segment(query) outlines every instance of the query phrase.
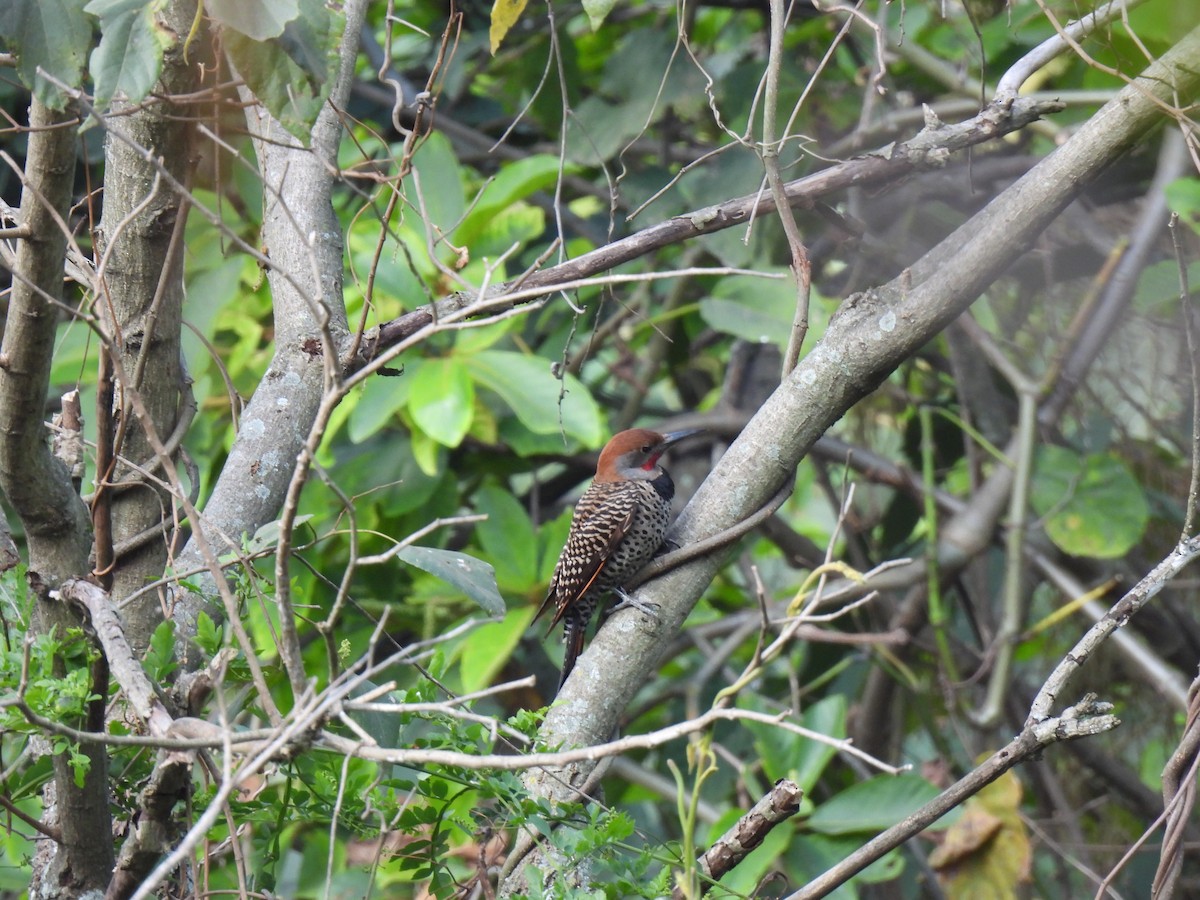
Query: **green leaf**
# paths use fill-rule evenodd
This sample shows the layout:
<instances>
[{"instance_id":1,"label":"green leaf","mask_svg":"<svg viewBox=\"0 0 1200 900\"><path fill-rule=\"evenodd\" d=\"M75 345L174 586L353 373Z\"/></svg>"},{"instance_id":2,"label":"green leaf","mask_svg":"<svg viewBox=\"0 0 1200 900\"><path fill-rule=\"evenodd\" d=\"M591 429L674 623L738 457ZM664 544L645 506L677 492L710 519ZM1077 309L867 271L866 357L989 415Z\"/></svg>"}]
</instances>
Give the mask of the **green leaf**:
<instances>
[{"instance_id":1,"label":"green leaf","mask_svg":"<svg viewBox=\"0 0 1200 900\"><path fill-rule=\"evenodd\" d=\"M381 746L388 747L398 746L401 726L400 717L393 713L367 709L359 709L349 713L352 719ZM356 698L374 691L379 685L369 680L364 680L352 691L351 696ZM393 693L384 698L384 702L404 702L404 698Z\"/></svg>"},{"instance_id":2,"label":"green leaf","mask_svg":"<svg viewBox=\"0 0 1200 900\"><path fill-rule=\"evenodd\" d=\"M593 30L598 29L615 5L615 0L583 0L583 7L588 16L590 24Z\"/></svg>"},{"instance_id":3,"label":"green leaf","mask_svg":"<svg viewBox=\"0 0 1200 900\"><path fill-rule=\"evenodd\" d=\"M833 837L820 834L811 834L791 843L789 850L790 859L803 879L811 879L844 860L862 845L862 837ZM904 860L898 851L892 851L881 858L856 875L853 882L830 896L838 898L853 898L859 896L854 883L866 884L890 881L898 877L904 869Z\"/></svg>"},{"instance_id":4,"label":"green leaf","mask_svg":"<svg viewBox=\"0 0 1200 900\"><path fill-rule=\"evenodd\" d=\"M144 662L144 666L148 675L157 681L164 682L176 667L177 663L175 659L175 623L168 620L160 623L154 630Z\"/></svg>"},{"instance_id":5,"label":"green leaf","mask_svg":"<svg viewBox=\"0 0 1200 900\"><path fill-rule=\"evenodd\" d=\"M1130 10L1127 25L1138 37L1139 42L1154 45L1149 42L1157 44L1164 50L1174 44L1179 38L1200 24L1200 5L1187 2L1149 4L1147 8Z\"/></svg>"},{"instance_id":6,"label":"green leaf","mask_svg":"<svg viewBox=\"0 0 1200 900\"><path fill-rule=\"evenodd\" d=\"M475 390L470 374L463 362L454 356L441 359L426 359L412 378L409 393L409 410L414 422L428 435L442 445L452 448L459 445L469 430L474 414Z\"/></svg>"},{"instance_id":7,"label":"green leaf","mask_svg":"<svg viewBox=\"0 0 1200 900\"><path fill-rule=\"evenodd\" d=\"M1031 504L1039 517L1043 517L1046 533L1058 548L1071 555L1107 559L1123 556L1141 540L1149 518L1149 509L1144 493L1133 474L1121 459L1111 454L1080 455L1063 447L1045 446L1039 448L1031 493Z\"/></svg>"},{"instance_id":8,"label":"green leaf","mask_svg":"<svg viewBox=\"0 0 1200 900\"><path fill-rule=\"evenodd\" d=\"M1169 208L1176 213L1194 230L1200 233L1200 179L1193 177L1179 179L1168 184L1165 192Z\"/></svg>"},{"instance_id":9,"label":"green leaf","mask_svg":"<svg viewBox=\"0 0 1200 900\"><path fill-rule=\"evenodd\" d=\"M246 544L245 550L251 554L273 549L278 546L280 535L280 520L274 520L259 527ZM302 514L295 516L292 525L293 533L314 517L310 514Z\"/></svg>"},{"instance_id":10,"label":"green leaf","mask_svg":"<svg viewBox=\"0 0 1200 900\"><path fill-rule=\"evenodd\" d=\"M836 751L830 744L809 739L779 727L763 723L747 722L746 726L754 736L755 749L763 764L764 771L770 779L790 778L797 783L807 796ZM799 723L806 729L837 739L845 738L845 699L840 695L832 695L807 708Z\"/></svg>"},{"instance_id":11,"label":"green leaf","mask_svg":"<svg viewBox=\"0 0 1200 900\"><path fill-rule=\"evenodd\" d=\"M44 104L53 109L62 109L68 99L53 82L51 78L73 88L81 86L89 47L92 41L93 23L84 10L85 0L5 0L0 6L0 40L16 57L16 70L21 81ZM41 76L39 68L47 74Z\"/></svg>"},{"instance_id":12,"label":"green leaf","mask_svg":"<svg viewBox=\"0 0 1200 900\"><path fill-rule=\"evenodd\" d=\"M300 15L286 24L280 36L259 42L232 28L223 31L224 45L233 63L252 91L284 128L304 142L309 142L312 125L328 97L337 68L339 45L345 23L344 15L330 10L321 0L299 0Z\"/></svg>"},{"instance_id":13,"label":"green leaf","mask_svg":"<svg viewBox=\"0 0 1200 900\"><path fill-rule=\"evenodd\" d=\"M789 339L796 301L795 286L789 281L766 280L749 276L732 276L721 279L711 296L700 301L701 316L713 329L753 342L773 342L783 347Z\"/></svg>"},{"instance_id":14,"label":"green leaf","mask_svg":"<svg viewBox=\"0 0 1200 900\"><path fill-rule=\"evenodd\" d=\"M820 805L806 821L806 825L810 830L830 835L881 831L897 823L936 797L940 792L936 787L917 775L903 774L897 776L881 775L853 785Z\"/></svg>"},{"instance_id":15,"label":"green leaf","mask_svg":"<svg viewBox=\"0 0 1200 900\"><path fill-rule=\"evenodd\" d=\"M1164 317L1172 315L1178 307L1181 293L1179 265L1173 260L1162 260L1145 267L1139 276L1133 302L1137 308ZM1192 261L1187 267L1186 273L1189 286L1194 293L1200 284L1200 261ZM1196 211L1198 215L1197 222L1200 223L1200 206Z\"/></svg>"},{"instance_id":16,"label":"green leaf","mask_svg":"<svg viewBox=\"0 0 1200 900\"><path fill-rule=\"evenodd\" d=\"M213 619L204 611L200 611L197 617L195 641L207 655L214 655L221 645L221 631L216 625Z\"/></svg>"},{"instance_id":17,"label":"green leaf","mask_svg":"<svg viewBox=\"0 0 1200 900\"><path fill-rule=\"evenodd\" d=\"M507 278L509 274L505 264L498 261L503 255L512 251L514 247L524 247L541 238L546 232L546 215L542 209L518 201L512 206L498 211L494 216L470 243L472 255L479 269L478 276L473 271L473 266L468 266L464 271L465 276L477 278L476 283L480 283L486 277L494 284ZM456 231L456 240L460 234ZM490 266L491 274L487 274Z\"/></svg>"},{"instance_id":18,"label":"green leaf","mask_svg":"<svg viewBox=\"0 0 1200 900\"><path fill-rule=\"evenodd\" d=\"M528 429L539 434L554 434L560 430L559 417L561 409L562 431L589 446L598 445L602 436L602 423L598 408L585 387L572 375L565 375L566 392L559 404L560 382L551 374L549 360L510 351L488 350L468 357L464 361L476 381L499 395Z\"/></svg>"},{"instance_id":19,"label":"green leaf","mask_svg":"<svg viewBox=\"0 0 1200 900\"><path fill-rule=\"evenodd\" d=\"M591 77L592 93L572 108L579 126L570 130L567 141L567 157L589 166L619 151L634 137L644 134L647 127L667 115L698 113L705 103L705 80L695 67L671 64L677 51L674 36L665 28L642 28L631 31L618 41L605 62L599 85ZM595 14L605 14L605 0L593 7ZM648 90L648 80L655 86Z\"/></svg>"},{"instance_id":20,"label":"green leaf","mask_svg":"<svg viewBox=\"0 0 1200 900\"><path fill-rule=\"evenodd\" d=\"M429 478L433 478L439 474L444 450L443 446L421 430L413 430L410 435L410 447L413 460L424 475Z\"/></svg>"},{"instance_id":21,"label":"green leaf","mask_svg":"<svg viewBox=\"0 0 1200 900\"><path fill-rule=\"evenodd\" d=\"M360 445L346 445L337 453L335 462L343 488L352 493L371 492L383 485L385 491L378 500L390 517L397 517L429 504L435 493L446 490L437 466L437 445L427 438L422 439L434 449L432 474L426 474L414 454L412 443L399 435L376 437Z\"/></svg>"},{"instance_id":22,"label":"green leaf","mask_svg":"<svg viewBox=\"0 0 1200 900\"><path fill-rule=\"evenodd\" d=\"M91 766L91 758L73 746L68 754L69 762L73 772L74 782L77 788L83 788L86 778Z\"/></svg>"},{"instance_id":23,"label":"green leaf","mask_svg":"<svg viewBox=\"0 0 1200 900\"><path fill-rule=\"evenodd\" d=\"M507 588L518 591L528 591L537 580L538 549L536 536L529 516L510 491L492 484L486 484L475 493L476 509L488 516L487 520L479 523L476 530L484 549L496 570L498 582Z\"/></svg>"},{"instance_id":24,"label":"green leaf","mask_svg":"<svg viewBox=\"0 0 1200 900\"><path fill-rule=\"evenodd\" d=\"M398 558L437 577L459 589L482 607L489 615L502 616L506 613L506 604L497 587L494 571L490 565L469 555L440 549L417 546L408 546L399 551Z\"/></svg>"},{"instance_id":25,"label":"green leaf","mask_svg":"<svg viewBox=\"0 0 1200 900\"><path fill-rule=\"evenodd\" d=\"M159 26L155 15L162 5L161 0L92 0L84 9L100 18L102 38L90 57L90 70L95 83L96 106L104 110L115 95L123 95L132 102L138 102L151 91L161 74L163 53L174 41L174 34Z\"/></svg>"},{"instance_id":26,"label":"green leaf","mask_svg":"<svg viewBox=\"0 0 1200 900\"><path fill-rule=\"evenodd\" d=\"M807 708L802 716L801 723L807 729L835 739L844 739L846 735L846 700L842 694L827 697ZM828 763L837 752L835 748L824 742L804 739L795 761L793 778L807 796L810 792Z\"/></svg>"},{"instance_id":27,"label":"green leaf","mask_svg":"<svg viewBox=\"0 0 1200 900\"><path fill-rule=\"evenodd\" d=\"M463 641L460 656L461 689L464 694L483 689L492 683L496 676L508 661L521 638L528 628L535 608L531 605L523 609L515 609L509 612L502 621L485 624L471 632Z\"/></svg>"},{"instance_id":28,"label":"green leaf","mask_svg":"<svg viewBox=\"0 0 1200 900\"><path fill-rule=\"evenodd\" d=\"M487 349L506 337L514 330L513 325L520 320L513 318L509 318L492 323L458 331L455 336L455 351L460 354L467 355Z\"/></svg>"},{"instance_id":29,"label":"green leaf","mask_svg":"<svg viewBox=\"0 0 1200 900\"><path fill-rule=\"evenodd\" d=\"M495 54L509 30L516 23L527 4L527 0L495 0L491 15L491 20L489 33L491 54Z\"/></svg>"},{"instance_id":30,"label":"green leaf","mask_svg":"<svg viewBox=\"0 0 1200 900\"><path fill-rule=\"evenodd\" d=\"M254 40L263 41L283 34L285 25L299 15L299 0L253 0L249 2L242 0L205 0L205 6L210 16L223 26L239 32Z\"/></svg>"},{"instance_id":31,"label":"green leaf","mask_svg":"<svg viewBox=\"0 0 1200 900\"><path fill-rule=\"evenodd\" d=\"M405 361L402 376L375 375L366 381L362 390L356 397L348 421L348 434L351 441L357 444L365 441L394 419L397 412L408 404L412 379L420 366L421 360Z\"/></svg>"},{"instance_id":32,"label":"green leaf","mask_svg":"<svg viewBox=\"0 0 1200 900\"><path fill-rule=\"evenodd\" d=\"M519 202L537 191L552 186L558 178L560 163L558 157L547 154L537 154L502 167L496 176L488 182L474 205L455 232L455 241L472 246L476 240L493 222L496 218Z\"/></svg>"},{"instance_id":33,"label":"green leaf","mask_svg":"<svg viewBox=\"0 0 1200 900\"><path fill-rule=\"evenodd\" d=\"M414 188L419 185L422 218L445 234L450 234L462 220L466 208L464 180L454 149L447 138L439 132L434 132L422 143L413 157L412 165L415 172ZM425 226L418 225L404 230L416 238L412 246L425 246Z\"/></svg>"}]
</instances>

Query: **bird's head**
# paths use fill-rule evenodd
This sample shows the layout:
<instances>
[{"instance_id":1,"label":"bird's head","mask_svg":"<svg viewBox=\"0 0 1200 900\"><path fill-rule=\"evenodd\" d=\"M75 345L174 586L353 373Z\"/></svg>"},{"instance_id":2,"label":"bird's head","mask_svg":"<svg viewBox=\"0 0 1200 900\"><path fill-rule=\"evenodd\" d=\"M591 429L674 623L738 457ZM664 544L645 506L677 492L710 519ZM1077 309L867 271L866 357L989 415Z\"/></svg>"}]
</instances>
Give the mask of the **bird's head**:
<instances>
[{"instance_id":1,"label":"bird's head","mask_svg":"<svg viewBox=\"0 0 1200 900\"><path fill-rule=\"evenodd\" d=\"M599 482L629 480L653 480L663 473L658 463L659 459L669 447L681 440L696 433L702 429L690 429L664 433L643 429L631 429L616 434L603 449L600 455L595 480Z\"/></svg>"}]
</instances>

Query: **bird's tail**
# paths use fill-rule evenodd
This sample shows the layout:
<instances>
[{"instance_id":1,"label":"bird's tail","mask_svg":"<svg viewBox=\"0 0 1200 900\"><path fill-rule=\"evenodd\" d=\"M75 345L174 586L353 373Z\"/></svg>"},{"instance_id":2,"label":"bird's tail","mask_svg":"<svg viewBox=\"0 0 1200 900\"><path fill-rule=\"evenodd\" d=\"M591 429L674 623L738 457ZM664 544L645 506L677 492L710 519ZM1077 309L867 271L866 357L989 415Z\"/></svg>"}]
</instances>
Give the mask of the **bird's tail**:
<instances>
[{"instance_id":1,"label":"bird's tail","mask_svg":"<svg viewBox=\"0 0 1200 900\"><path fill-rule=\"evenodd\" d=\"M569 617L564 624L564 635L565 647L563 668L559 684L560 691L574 667L576 660L583 651L587 621L578 622Z\"/></svg>"}]
</instances>

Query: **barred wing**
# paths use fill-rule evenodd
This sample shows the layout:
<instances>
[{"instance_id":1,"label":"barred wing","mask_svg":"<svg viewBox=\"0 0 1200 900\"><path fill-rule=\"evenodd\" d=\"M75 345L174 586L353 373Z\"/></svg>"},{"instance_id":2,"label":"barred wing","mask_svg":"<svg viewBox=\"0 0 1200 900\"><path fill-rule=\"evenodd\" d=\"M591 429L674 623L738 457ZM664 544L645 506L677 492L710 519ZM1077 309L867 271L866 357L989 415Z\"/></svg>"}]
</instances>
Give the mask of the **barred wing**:
<instances>
[{"instance_id":1,"label":"barred wing","mask_svg":"<svg viewBox=\"0 0 1200 900\"><path fill-rule=\"evenodd\" d=\"M592 485L584 494L576 506L568 538L553 575L548 594L535 616L534 621L553 603L555 610L550 629L560 621L572 606L578 603L594 585L614 551L633 526L639 495L630 483L606 482Z\"/></svg>"}]
</instances>

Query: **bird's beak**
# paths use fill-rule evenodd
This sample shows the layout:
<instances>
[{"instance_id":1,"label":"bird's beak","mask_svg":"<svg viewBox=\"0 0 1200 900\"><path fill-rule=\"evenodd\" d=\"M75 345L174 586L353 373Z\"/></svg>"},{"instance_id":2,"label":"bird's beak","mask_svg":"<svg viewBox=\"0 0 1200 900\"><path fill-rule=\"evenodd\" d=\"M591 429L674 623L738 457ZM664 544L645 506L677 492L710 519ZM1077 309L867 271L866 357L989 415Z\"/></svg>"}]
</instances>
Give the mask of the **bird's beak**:
<instances>
[{"instance_id":1,"label":"bird's beak","mask_svg":"<svg viewBox=\"0 0 1200 900\"><path fill-rule=\"evenodd\" d=\"M662 449L664 450L674 444L690 436L704 432L707 429L699 428L687 429L664 433Z\"/></svg>"}]
</instances>

